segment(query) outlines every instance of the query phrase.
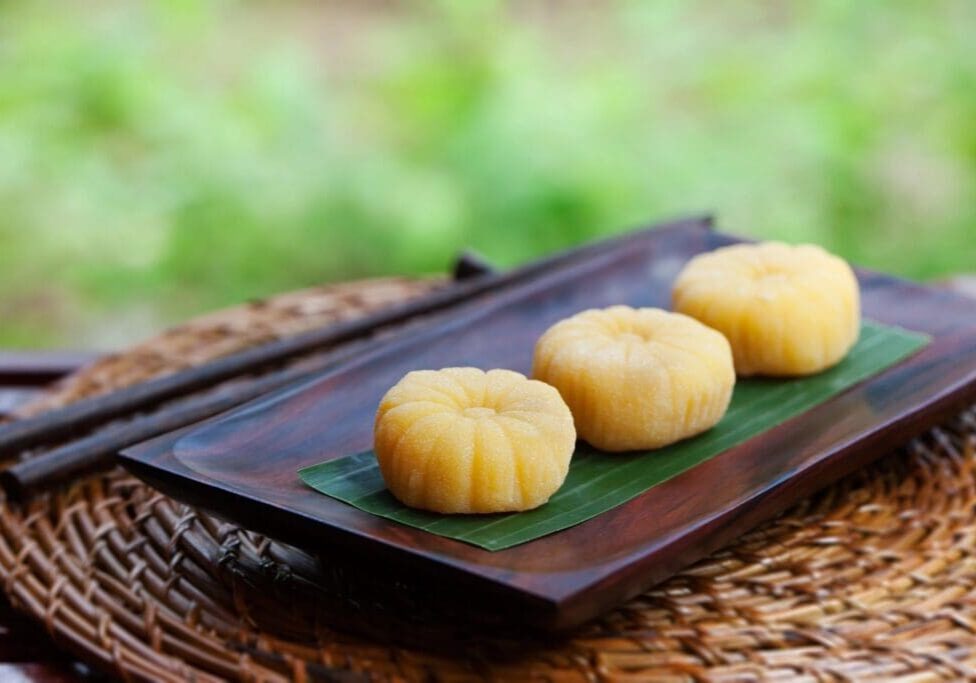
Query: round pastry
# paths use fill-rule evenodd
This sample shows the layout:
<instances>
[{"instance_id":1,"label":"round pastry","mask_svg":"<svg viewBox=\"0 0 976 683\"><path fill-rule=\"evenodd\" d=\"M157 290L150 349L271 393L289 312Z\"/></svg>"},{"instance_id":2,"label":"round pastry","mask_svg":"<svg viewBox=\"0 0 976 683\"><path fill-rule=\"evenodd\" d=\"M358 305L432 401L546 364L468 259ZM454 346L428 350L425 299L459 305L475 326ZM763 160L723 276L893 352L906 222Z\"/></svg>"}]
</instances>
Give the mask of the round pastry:
<instances>
[{"instance_id":1,"label":"round pastry","mask_svg":"<svg viewBox=\"0 0 976 683\"><path fill-rule=\"evenodd\" d=\"M527 510L543 504L563 485L575 446L576 436L571 413L557 391L552 387L513 371L497 369L486 372L475 368L448 368L437 371L426 370L410 372L384 395L375 418L374 449L384 481L393 495L406 505L443 513L489 513Z\"/></svg>"},{"instance_id":2,"label":"round pastry","mask_svg":"<svg viewBox=\"0 0 976 683\"><path fill-rule=\"evenodd\" d=\"M814 245L793 246L771 242L728 246L694 257L679 274L673 289L673 308L725 334L732 347L738 375L798 376L819 372L839 362L857 342L860 329L860 298L857 280L850 266L843 260Z\"/></svg>"},{"instance_id":3,"label":"round pastry","mask_svg":"<svg viewBox=\"0 0 976 683\"><path fill-rule=\"evenodd\" d=\"M729 404L735 380L731 350L724 336L689 317L658 309L616 306L600 310L588 310L554 324L536 343L532 376L556 387L571 409L579 436L594 446L607 452L658 448L707 430L721 419Z\"/></svg>"}]
</instances>

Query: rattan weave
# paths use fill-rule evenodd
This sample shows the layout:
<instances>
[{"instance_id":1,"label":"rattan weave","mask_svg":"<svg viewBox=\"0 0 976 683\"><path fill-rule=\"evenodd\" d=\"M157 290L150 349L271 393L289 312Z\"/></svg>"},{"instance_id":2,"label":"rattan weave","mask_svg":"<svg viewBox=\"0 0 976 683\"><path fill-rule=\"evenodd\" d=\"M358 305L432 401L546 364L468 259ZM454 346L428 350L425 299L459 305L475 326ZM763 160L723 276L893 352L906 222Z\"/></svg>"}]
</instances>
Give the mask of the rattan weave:
<instances>
[{"instance_id":1,"label":"rattan weave","mask_svg":"<svg viewBox=\"0 0 976 683\"><path fill-rule=\"evenodd\" d=\"M970 410L814 497L561 642L539 642L524 637L471 639L450 624L412 614L383 614L380 605L337 604L327 587L341 583L340 563L313 557L166 498L117 468L90 476L40 497L25 508L0 503L0 580L14 604L44 623L57 640L89 662L128 678L158 681L324 679L628 681L713 680L717 681L878 679L913 681L976 679L976 410ZM384 279L300 292L201 318L81 372L28 411L37 412L257 343L352 315L427 290L431 283ZM333 626L337 614L357 631L378 633L370 638Z\"/></svg>"}]
</instances>

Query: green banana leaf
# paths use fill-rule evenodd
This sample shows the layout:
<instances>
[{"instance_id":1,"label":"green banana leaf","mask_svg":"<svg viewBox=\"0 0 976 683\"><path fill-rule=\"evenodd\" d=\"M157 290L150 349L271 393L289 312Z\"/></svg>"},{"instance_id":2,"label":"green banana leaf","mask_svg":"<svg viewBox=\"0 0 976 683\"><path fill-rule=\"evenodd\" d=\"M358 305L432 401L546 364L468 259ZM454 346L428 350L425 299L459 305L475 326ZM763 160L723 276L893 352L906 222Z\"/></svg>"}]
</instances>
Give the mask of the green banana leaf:
<instances>
[{"instance_id":1,"label":"green banana leaf","mask_svg":"<svg viewBox=\"0 0 976 683\"><path fill-rule=\"evenodd\" d=\"M661 483L817 405L908 357L930 342L926 335L874 322L864 322L859 342L839 365L817 375L795 379L744 379L737 382L728 412L717 426L700 436L654 451L607 455L583 443L577 445L565 484L544 506L526 512L485 515L445 515L412 509L399 502L386 490L374 454L369 451L310 466L299 471L300 478L312 488L373 514L495 552L568 528L622 504Z\"/></svg>"}]
</instances>

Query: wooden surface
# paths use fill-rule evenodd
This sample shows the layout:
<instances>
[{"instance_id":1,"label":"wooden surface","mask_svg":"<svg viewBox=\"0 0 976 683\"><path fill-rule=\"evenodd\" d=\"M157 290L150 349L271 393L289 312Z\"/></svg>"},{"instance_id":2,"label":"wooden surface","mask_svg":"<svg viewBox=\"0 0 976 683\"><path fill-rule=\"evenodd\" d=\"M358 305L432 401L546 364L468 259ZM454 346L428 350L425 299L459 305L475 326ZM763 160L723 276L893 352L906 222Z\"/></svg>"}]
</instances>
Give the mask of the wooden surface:
<instances>
[{"instance_id":1,"label":"wooden surface","mask_svg":"<svg viewBox=\"0 0 976 683\"><path fill-rule=\"evenodd\" d=\"M365 568L395 561L405 583L444 597L455 603L460 595L472 613L512 616L544 628L561 629L577 624L632 596L719 547L827 483L855 469L947 415L973 397L976 386L976 304L963 298L871 273L860 273L865 314L873 319L933 334L934 343L909 361L806 413L669 481L626 504L579 526L496 554L383 520L303 487L294 473L298 468L369 448L374 407L385 390L410 369L461 364L528 371L534 339L551 323L583 308L621 303L667 307L672 279L691 255L729 243L732 239L701 228L663 231L639 243L550 272L528 284L494 292L400 337L391 347L294 390L276 394L214 420L124 452L123 463L161 490L289 542L328 552L332 562L340 552L350 565Z\"/></svg>"}]
</instances>

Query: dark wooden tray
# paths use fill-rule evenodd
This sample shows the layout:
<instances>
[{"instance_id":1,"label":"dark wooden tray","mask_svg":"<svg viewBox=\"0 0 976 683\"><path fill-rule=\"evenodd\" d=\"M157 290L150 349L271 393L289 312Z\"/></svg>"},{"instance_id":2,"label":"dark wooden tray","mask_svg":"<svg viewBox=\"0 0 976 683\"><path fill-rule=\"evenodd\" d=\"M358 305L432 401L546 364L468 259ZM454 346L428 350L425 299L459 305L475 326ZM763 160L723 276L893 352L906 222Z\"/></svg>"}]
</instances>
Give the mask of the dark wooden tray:
<instances>
[{"instance_id":1,"label":"dark wooden tray","mask_svg":"<svg viewBox=\"0 0 976 683\"><path fill-rule=\"evenodd\" d=\"M407 330L380 350L300 386L281 391L206 422L125 450L120 456L126 467L163 491L291 543L328 555L329 564L347 563L402 591L419 591L420 601L448 605L454 620L460 612L476 620L509 619L554 631L578 624L635 595L835 479L862 466L976 397L976 302L878 274L859 272L866 317L932 334L933 342L912 358L821 405L658 486L625 504L575 527L508 550L490 552L376 517L304 487L296 475L298 468L370 448L373 413L382 394L408 370L459 365L529 370L534 341L547 326L567 315L589 307L620 303L668 307L672 279L691 255L736 241L700 225L682 225L594 252L531 279L487 294Z\"/></svg>"}]
</instances>

